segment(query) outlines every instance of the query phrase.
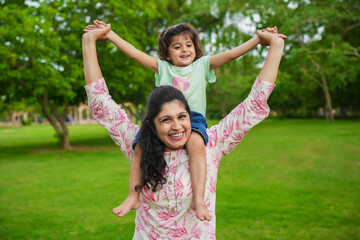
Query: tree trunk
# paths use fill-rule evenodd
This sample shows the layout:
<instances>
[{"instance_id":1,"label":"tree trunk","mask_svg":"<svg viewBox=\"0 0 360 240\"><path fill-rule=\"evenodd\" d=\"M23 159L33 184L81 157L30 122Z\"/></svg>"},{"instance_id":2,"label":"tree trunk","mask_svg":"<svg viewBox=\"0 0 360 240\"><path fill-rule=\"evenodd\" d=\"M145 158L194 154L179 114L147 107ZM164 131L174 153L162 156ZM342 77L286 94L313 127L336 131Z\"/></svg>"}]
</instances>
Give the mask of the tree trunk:
<instances>
[{"instance_id":1,"label":"tree trunk","mask_svg":"<svg viewBox=\"0 0 360 240\"><path fill-rule=\"evenodd\" d=\"M62 149L69 150L73 149L72 148L70 144L69 138L69 134L66 126L66 133L64 130L64 133L63 133L61 141Z\"/></svg>"},{"instance_id":2,"label":"tree trunk","mask_svg":"<svg viewBox=\"0 0 360 240\"><path fill-rule=\"evenodd\" d=\"M334 121L334 114L332 110L332 103L330 94L326 78L323 73L321 73L321 77L323 89L325 97L325 117L327 121L332 122Z\"/></svg>"},{"instance_id":3,"label":"tree trunk","mask_svg":"<svg viewBox=\"0 0 360 240\"><path fill-rule=\"evenodd\" d=\"M334 121L334 115L332 111L332 104L330 92L329 90L327 81L323 71L322 71L320 66L313 58L310 59L315 67L317 73L318 72L320 74L321 78L321 84L319 83L322 88L324 92L325 98L325 104L324 111L325 119L330 122Z\"/></svg>"},{"instance_id":4,"label":"tree trunk","mask_svg":"<svg viewBox=\"0 0 360 240\"><path fill-rule=\"evenodd\" d=\"M63 115L59 114L59 113L52 103L50 103L47 94L42 95L44 96L38 96L37 99L41 106L42 111L46 118L53 127L54 128L60 144L62 149L68 150L72 149L69 139L69 134L68 129L65 123L65 117L68 111L68 108L66 102L65 105L65 110Z\"/></svg>"}]
</instances>

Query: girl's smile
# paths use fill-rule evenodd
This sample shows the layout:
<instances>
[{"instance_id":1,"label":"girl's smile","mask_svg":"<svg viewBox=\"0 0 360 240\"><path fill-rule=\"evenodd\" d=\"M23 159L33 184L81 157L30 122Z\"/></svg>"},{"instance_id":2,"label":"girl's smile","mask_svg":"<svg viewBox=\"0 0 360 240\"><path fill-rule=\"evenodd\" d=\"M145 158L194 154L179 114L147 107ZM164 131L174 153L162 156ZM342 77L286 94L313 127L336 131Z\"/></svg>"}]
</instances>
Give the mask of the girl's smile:
<instances>
[{"instance_id":1,"label":"girl's smile","mask_svg":"<svg viewBox=\"0 0 360 240\"><path fill-rule=\"evenodd\" d=\"M169 49L168 50L169 57L166 59L169 61L174 65L178 67L184 67L190 65L194 60L196 56L194 44L189 35L185 34L182 34L172 37Z\"/></svg>"}]
</instances>

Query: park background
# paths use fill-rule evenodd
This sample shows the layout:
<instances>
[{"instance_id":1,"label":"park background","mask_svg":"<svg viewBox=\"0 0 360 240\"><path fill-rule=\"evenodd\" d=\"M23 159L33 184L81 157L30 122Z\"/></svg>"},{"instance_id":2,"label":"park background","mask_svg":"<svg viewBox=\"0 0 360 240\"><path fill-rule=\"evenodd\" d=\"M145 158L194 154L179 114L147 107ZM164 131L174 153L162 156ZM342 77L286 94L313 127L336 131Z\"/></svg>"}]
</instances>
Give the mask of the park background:
<instances>
[{"instance_id":1,"label":"park background","mask_svg":"<svg viewBox=\"0 0 360 240\"><path fill-rule=\"evenodd\" d=\"M134 212L120 220L113 215L110 210L121 203L127 195L129 164L101 126L96 124L76 125L66 121L71 107L86 103L82 62L81 39L84 27L97 18L111 24L113 30L136 47L153 56L157 55L156 35L165 27L182 22L189 22L199 30L205 54L214 54L235 47L254 36L256 30L276 25L280 32L288 35L275 89L268 102L272 111L270 117L252 130L234 151L224 159L220 167L217 189L217 239L360 239L360 5L358 0L318 1L312 0L244 1L240 0L186 1L154 0L145 1L49 0L36 1L0 0L0 120L0 239L131 239L134 228ZM97 44L100 65L114 100L123 105L136 121L142 118L147 95L155 87L153 73L119 51L110 42L101 42ZM246 97L262 65L267 48L259 46L244 56L216 70L217 82L207 87L207 114L210 124L214 124ZM8 121L13 111L28 113L28 118L21 120L21 126L12 126ZM46 120L46 124L33 121L36 113Z\"/></svg>"}]
</instances>

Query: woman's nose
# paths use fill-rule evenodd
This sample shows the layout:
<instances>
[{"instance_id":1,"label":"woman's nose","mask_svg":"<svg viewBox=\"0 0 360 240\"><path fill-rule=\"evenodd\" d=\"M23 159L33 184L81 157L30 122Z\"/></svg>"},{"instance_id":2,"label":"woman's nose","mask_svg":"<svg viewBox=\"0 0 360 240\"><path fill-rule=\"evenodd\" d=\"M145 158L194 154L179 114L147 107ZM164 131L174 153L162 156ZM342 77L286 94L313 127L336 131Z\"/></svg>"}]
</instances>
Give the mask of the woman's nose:
<instances>
[{"instance_id":1,"label":"woman's nose","mask_svg":"<svg viewBox=\"0 0 360 240\"><path fill-rule=\"evenodd\" d=\"M181 125L179 121L177 120L176 119L173 123L172 128L173 130L177 130L181 128Z\"/></svg>"}]
</instances>

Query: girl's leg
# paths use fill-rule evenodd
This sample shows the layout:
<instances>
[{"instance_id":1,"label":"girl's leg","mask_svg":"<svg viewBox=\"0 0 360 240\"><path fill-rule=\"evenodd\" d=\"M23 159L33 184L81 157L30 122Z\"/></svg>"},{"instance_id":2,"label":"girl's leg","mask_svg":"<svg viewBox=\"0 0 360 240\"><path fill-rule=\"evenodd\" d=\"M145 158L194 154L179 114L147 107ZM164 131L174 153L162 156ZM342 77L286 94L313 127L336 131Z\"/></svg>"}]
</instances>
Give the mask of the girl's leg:
<instances>
[{"instance_id":1,"label":"girl's leg","mask_svg":"<svg viewBox=\"0 0 360 240\"><path fill-rule=\"evenodd\" d=\"M207 166L205 152L205 147L203 137L198 132L194 131L191 134L189 139L186 145L186 148L189 154L189 159L190 171L192 187L193 195L193 199L191 205L191 207L195 210L197 218L202 221L206 220L211 222L212 217L209 213L205 205L204 200L205 188L206 182Z\"/></svg>"},{"instance_id":2,"label":"girl's leg","mask_svg":"<svg viewBox=\"0 0 360 240\"><path fill-rule=\"evenodd\" d=\"M130 210L134 209L138 209L140 206L139 196L140 194L140 190L135 191L135 186L141 183L141 172L140 165L142 153L142 149L140 147L137 143L135 149L134 153L134 157L131 164L130 174L129 187L129 193L127 199L119 206L113 209L113 212L120 217L122 217L126 215Z\"/></svg>"}]
</instances>

